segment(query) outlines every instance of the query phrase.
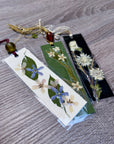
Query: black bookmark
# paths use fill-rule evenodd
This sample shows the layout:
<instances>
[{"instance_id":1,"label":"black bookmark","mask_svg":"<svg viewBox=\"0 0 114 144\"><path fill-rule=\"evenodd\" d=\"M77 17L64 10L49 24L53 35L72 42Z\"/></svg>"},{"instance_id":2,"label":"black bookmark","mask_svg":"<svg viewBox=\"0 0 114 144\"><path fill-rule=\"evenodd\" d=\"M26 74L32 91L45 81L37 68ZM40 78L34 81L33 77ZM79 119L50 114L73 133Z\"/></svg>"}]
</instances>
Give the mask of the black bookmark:
<instances>
[{"instance_id":1,"label":"black bookmark","mask_svg":"<svg viewBox=\"0 0 114 144\"><path fill-rule=\"evenodd\" d=\"M113 96L113 93L105 78L104 79L102 75L101 77L94 76L92 80L91 78L92 72L97 71L95 72L99 74L97 75L101 75L102 73L102 69L101 71L98 65L94 59L94 58L86 42L81 34L77 34L70 37L71 36L65 36L63 37L69 51L73 61L76 69L79 75L85 89L88 95L91 99L95 101L96 100L95 96L95 92L99 95L98 99L101 99ZM91 69L90 71L87 66L84 66L85 74L80 68L82 67L80 67L81 65L77 63L77 62L82 55L84 55L85 53L85 55L88 59L90 58L91 63L94 63L92 68ZM88 74L91 73L91 75L89 76L85 75ZM95 80L98 79L97 83L96 84ZM93 87L91 84L91 83L95 85ZM70 44L72 44L72 49L70 45ZM100 79L103 78L102 80ZM76 41L76 45L75 43Z\"/></svg>"}]
</instances>

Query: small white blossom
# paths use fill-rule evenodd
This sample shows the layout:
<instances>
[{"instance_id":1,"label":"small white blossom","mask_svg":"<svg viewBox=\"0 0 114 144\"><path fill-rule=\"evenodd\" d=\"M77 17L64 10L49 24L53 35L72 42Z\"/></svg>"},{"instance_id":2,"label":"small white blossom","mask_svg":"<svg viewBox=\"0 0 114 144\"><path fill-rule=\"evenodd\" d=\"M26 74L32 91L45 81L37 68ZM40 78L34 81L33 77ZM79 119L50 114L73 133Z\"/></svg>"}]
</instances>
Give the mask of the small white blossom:
<instances>
[{"instance_id":1,"label":"small white blossom","mask_svg":"<svg viewBox=\"0 0 114 144\"><path fill-rule=\"evenodd\" d=\"M66 56L63 55L65 54L58 55L59 58L57 59L60 60L65 61L66 57Z\"/></svg>"},{"instance_id":2,"label":"small white blossom","mask_svg":"<svg viewBox=\"0 0 114 144\"><path fill-rule=\"evenodd\" d=\"M79 57L78 55L76 59L77 61L77 62L83 66L89 66L91 64L92 60L90 56L86 54L82 53L82 55L81 53Z\"/></svg>"},{"instance_id":3,"label":"small white blossom","mask_svg":"<svg viewBox=\"0 0 114 144\"><path fill-rule=\"evenodd\" d=\"M25 69L27 64L24 62L23 61L22 65L18 65L20 64L16 65L19 66L14 69L17 71L21 70L24 75L25 73Z\"/></svg>"},{"instance_id":4,"label":"small white blossom","mask_svg":"<svg viewBox=\"0 0 114 144\"><path fill-rule=\"evenodd\" d=\"M71 95L70 98L65 97L65 106L66 104L69 108L69 111L72 113L76 106L78 106L78 102L76 101L74 101L74 95Z\"/></svg>"},{"instance_id":5,"label":"small white blossom","mask_svg":"<svg viewBox=\"0 0 114 144\"><path fill-rule=\"evenodd\" d=\"M71 51L75 52L74 51L79 48L78 45L77 45L75 40L74 40L70 42L69 45L69 46L71 50Z\"/></svg>"},{"instance_id":6,"label":"small white blossom","mask_svg":"<svg viewBox=\"0 0 114 144\"><path fill-rule=\"evenodd\" d=\"M78 91L83 88L81 85L80 86L78 80L76 83L72 83L73 90L74 89L76 89Z\"/></svg>"},{"instance_id":7,"label":"small white blossom","mask_svg":"<svg viewBox=\"0 0 114 144\"><path fill-rule=\"evenodd\" d=\"M58 80L54 80L56 81L50 81L50 85L52 86L48 86L49 89L53 88L51 87L57 88L58 82Z\"/></svg>"},{"instance_id":8,"label":"small white blossom","mask_svg":"<svg viewBox=\"0 0 114 144\"><path fill-rule=\"evenodd\" d=\"M104 76L103 71L98 68L94 68L96 69L92 68L90 71L90 75L96 79L94 80L103 80L104 78Z\"/></svg>"},{"instance_id":9,"label":"small white blossom","mask_svg":"<svg viewBox=\"0 0 114 144\"><path fill-rule=\"evenodd\" d=\"M50 52L48 53L49 57L54 57L55 56L55 52Z\"/></svg>"},{"instance_id":10,"label":"small white blossom","mask_svg":"<svg viewBox=\"0 0 114 144\"><path fill-rule=\"evenodd\" d=\"M52 49L56 52L60 50L60 48L58 47L56 47Z\"/></svg>"},{"instance_id":11,"label":"small white blossom","mask_svg":"<svg viewBox=\"0 0 114 144\"><path fill-rule=\"evenodd\" d=\"M43 84L47 81L44 79L40 82L38 79L36 82L37 84L32 86L32 88L33 90L40 89L43 94L45 91L44 87L45 88L48 88L48 86Z\"/></svg>"}]
</instances>

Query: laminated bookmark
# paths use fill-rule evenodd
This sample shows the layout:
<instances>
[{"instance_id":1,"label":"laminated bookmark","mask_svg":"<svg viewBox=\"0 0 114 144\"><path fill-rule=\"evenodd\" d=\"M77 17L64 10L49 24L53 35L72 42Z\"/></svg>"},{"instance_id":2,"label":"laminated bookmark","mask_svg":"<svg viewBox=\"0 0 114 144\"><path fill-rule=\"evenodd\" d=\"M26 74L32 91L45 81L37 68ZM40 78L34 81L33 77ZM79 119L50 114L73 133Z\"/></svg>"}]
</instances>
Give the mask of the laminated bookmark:
<instances>
[{"instance_id":1,"label":"laminated bookmark","mask_svg":"<svg viewBox=\"0 0 114 144\"><path fill-rule=\"evenodd\" d=\"M62 43L62 42L59 41L54 43L54 46L50 46L49 44L41 46L42 51L45 59L49 68L60 77L70 86L78 93L87 101L87 103L84 107L80 112L79 114L75 116L75 120L74 118L75 123L77 123L84 120L87 116L95 112L95 111L92 104L91 104L90 100L87 95L79 78L72 64Z\"/></svg>"},{"instance_id":2,"label":"laminated bookmark","mask_svg":"<svg viewBox=\"0 0 114 144\"><path fill-rule=\"evenodd\" d=\"M73 60L75 66L77 70L81 80L82 80L84 86L89 96L92 100L96 100L108 97L113 96L113 93L106 80L104 77L103 71L100 69L98 65L94 59L94 58L89 48L82 35L80 34L76 34L78 35L68 36L64 36L64 39L71 56Z\"/></svg>"},{"instance_id":3,"label":"laminated bookmark","mask_svg":"<svg viewBox=\"0 0 114 144\"><path fill-rule=\"evenodd\" d=\"M55 74L47 67L33 55L30 51L25 48L24 48L17 52L18 56L19 55L16 59L13 55L11 55L7 58L4 60L10 67L24 82L35 94L36 98L51 112L65 125L63 126L67 126L75 116L75 115L79 113L79 111L83 108L86 103L87 102L66 83L59 77Z\"/></svg>"}]
</instances>

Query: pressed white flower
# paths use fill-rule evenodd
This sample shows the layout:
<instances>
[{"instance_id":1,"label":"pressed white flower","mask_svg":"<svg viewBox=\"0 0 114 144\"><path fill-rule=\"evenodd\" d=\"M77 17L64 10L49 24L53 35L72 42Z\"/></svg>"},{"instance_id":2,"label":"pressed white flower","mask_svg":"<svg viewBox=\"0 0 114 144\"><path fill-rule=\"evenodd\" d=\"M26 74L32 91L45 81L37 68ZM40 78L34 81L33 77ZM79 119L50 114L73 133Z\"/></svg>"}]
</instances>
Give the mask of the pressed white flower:
<instances>
[{"instance_id":1,"label":"pressed white flower","mask_svg":"<svg viewBox=\"0 0 114 144\"><path fill-rule=\"evenodd\" d=\"M83 88L79 83L78 80L76 83L72 83L73 90L74 89L76 89L78 91Z\"/></svg>"},{"instance_id":2,"label":"pressed white flower","mask_svg":"<svg viewBox=\"0 0 114 144\"><path fill-rule=\"evenodd\" d=\"M25 73L25 69L27 64L24 62L23 61L22 65L17 64L19 65L17 65L18 67L14 69L17 71L22 70L23 75Z\"/></svg>"},{"instance_id":3,"label":"pressed white flower","mask_svg":"<svg viewBox=\"0 0 114 144\"><path fill-rule=\"evenodd\" d=\"M59 58L57 59L60 60L65 61L66 57L66 56L63 55L65 54L58 55Z\"/></svg>"},{"instance_id":4,"label":"pressed white flower","mask_svg":"<svg viewBox=\"0 0 114 144\"><path fill-rule=\"evenodd\" d=\"M60 48L58 47L56 47L52 49L56 52L60 50Z\"/></svg>"},{"instance_id":5,"label":"pressed white flower","mask_svg":"<svg viewBox=\"0 0 114 144\"><path fill-rule=\"evenodd\" d=\"M69 109L69 110L72 114L73 110L73 106L77 106L78 104L78 102L74 101L74 96L72 95L71 94L70 98L65 97L65 104L68 105Z\"/></svg>"},{"instance_id":6,"label":"pressed white flower","mask_svg":"<svg viewBox=\"0 0 114 144\"><path fill-rule=\"evenodd\" d=\"M45 91L44 87L45 88L48 88L48 86L43 84L47 81L44 79L40 82L39 80L36 81L37 85L33 85L32 88L33 90L40 89L41 89L41 92L44 93Z\"/></svg>"},{"instance_id":7,"label":"pressed white flower","mask_svg":"<svg viewBox=\"0 0 114 144\"><path fill-rule=\"evenodd\" d=\"M98 68L92 68L90 71L90 75L96 79L94 80L103 80L104 78L104 76L103 71Z\"/></svg>"},{"instance_id":8,"label":"pressed white flower","mask_svg":"<svg viewBox=\"0 0 114 144\"><path fill-rule=\"evenodd\" d=\"M79 57L78 55L76 59L77 61L77 62L83 66L89 66L91 64L92 60L90 56L86 54L82 53L82 55L81 53Z\"/></svg>"},{"instance_id":9,"label":"pressed white flower","mask_svg":"<svg viewBox=\"0 0 114 144\"><path fill-rule=\"evenodd\" d=\"M49 57L54 57L55 56L55 52L50 52L48 53Z\"/></svg>"},{"instance_id":10,"label":"pressed white flower","mask_svg":"<svg viewBox=\"0 0 114 144\"><path fill-rule=\"evenodd\" d=\"M49 89L53 88L51 87L57 88L57 87L59 80L54 80L56 81L50 81L50 85L52 86L48 86Z\"/></svg>"},{"instance_id":11,"label":"pressed white flower","mask_svg":"<svg viewBox=\"0 0 114 144\"><path fill-rule=\"evenodd\" d=\"M75 40L74 40L70 42L69 45L69 46L71 50L71 51L75 52L74 51L79 48Z\"/></svg>"}]
</instances>

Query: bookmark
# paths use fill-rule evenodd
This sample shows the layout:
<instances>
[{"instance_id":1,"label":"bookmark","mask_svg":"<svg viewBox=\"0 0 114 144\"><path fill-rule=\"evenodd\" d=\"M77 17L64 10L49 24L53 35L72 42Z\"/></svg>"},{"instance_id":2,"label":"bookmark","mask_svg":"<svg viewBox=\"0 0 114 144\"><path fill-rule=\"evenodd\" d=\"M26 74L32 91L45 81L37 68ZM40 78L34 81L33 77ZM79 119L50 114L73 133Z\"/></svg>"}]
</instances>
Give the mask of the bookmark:
<instances>
[{"instance_id":1,"label":"bookmark","mask_svg":"<svg viewBox=\"0 0 114 144\"><path fill-rule=\"evenodd\" d=\"M4 60L9 66L24 82L35 94L36 98L46 106L50 112L52 112L66 127L70 121L75 117L75 115L79 113L79 111L83 108L86 103L86 101L60 78L55 74L40 61L28 50L25 48L24 48L17 52L17 53L19 56L15 58L15 57L11 55L7 58ZM15 60L15 64L14 62Z\"/></svg>"},{"instance_id":2,"label":"bookmark","mask_svg":"<svg viewBox=\"0 0 114 144\"><path fill-rule=\"evenodd\" d=\"M104 76L103 72L99 67L94 58L91 52L82 35L80 34L76 34L78 35L73 35L72 37L68 36L64 36L64 39L71 56L75 66L82 81L84 85L86 92L87 90L91 99L92 97L92 100L96 100L108 97L113 96L112 90L110 88Z\"/></svg>"},{"instance_id":3,"label":"bookmark","mask_svg":"<svg viewBox=\"0 0 114 144\"><path fill-rule=\"evenodd\" d=\"M62 42L58 41L60 42L55 42L53 47L48 44L46 45L41 46L42 51L47 64L49 68L66 82L67 82L67 84L84 98L87 102L87 103L81 111L75 117L75 119L76 123L77 123L84 120L87 116L95 112L95 111L92 104L91 103L89 98L82 84L82 83L79 78L71 62L63 45Z\"/></svg>"}]
</instances>

